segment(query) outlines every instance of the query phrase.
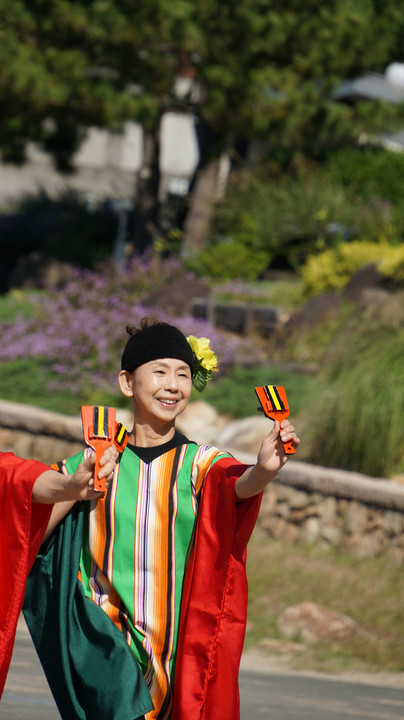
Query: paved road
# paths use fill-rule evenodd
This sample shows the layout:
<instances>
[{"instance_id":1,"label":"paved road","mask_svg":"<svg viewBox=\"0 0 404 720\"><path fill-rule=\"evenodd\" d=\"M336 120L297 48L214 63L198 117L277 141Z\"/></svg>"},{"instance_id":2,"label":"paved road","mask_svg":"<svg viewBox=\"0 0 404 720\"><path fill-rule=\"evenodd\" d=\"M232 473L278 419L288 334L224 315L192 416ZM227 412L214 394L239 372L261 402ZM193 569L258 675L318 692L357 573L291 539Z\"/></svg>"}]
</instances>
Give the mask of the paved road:
<instances>
[{"instance_id":1,"label":"paved road","mask_svg":"<svg viewBox=\"0 0 404 720\"><path fill-rule=\"evenodd\" d=\"M242 672L240 676L241 708L241 720L396 720L404 720L404 689L389 688L329 679L318 676L299 676L295 674L254 674Z\"/></svg>"},{"instance_id":2,"label":"paved road","mask_svg":"<svg viewBox=\"0 0 404 720\"><path fill-rule=\"evenodd\" d=\"M255 673L243 669L240 674L241 720L404 720L404 688L388 687L379 685L342 681L326 678L316 675L282 674L269 671ZM13 659L4 694L0 706L0 720L61 720L49 691L26 628L22 625L18 630Z\"/></svg>"}]
</instances>

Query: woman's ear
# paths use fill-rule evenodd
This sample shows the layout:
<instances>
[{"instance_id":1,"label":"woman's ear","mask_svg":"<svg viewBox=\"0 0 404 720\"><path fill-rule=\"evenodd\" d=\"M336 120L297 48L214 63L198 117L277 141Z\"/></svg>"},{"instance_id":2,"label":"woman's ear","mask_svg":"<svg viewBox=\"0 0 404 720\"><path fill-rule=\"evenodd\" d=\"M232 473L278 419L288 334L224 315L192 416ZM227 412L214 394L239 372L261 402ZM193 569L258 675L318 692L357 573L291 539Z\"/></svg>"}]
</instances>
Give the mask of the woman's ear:
<instances>
[{"instance_id":1,"label":"woman's ear","mask_svg":"<svg viewBox=\"0 0 404 720\"><path fill-rule=\"evenodd\" d=\"M122 394L126 397L133 397L133 374L127 371L123 370L118 374L118 380Z\"/></svg>"}]
</instances>

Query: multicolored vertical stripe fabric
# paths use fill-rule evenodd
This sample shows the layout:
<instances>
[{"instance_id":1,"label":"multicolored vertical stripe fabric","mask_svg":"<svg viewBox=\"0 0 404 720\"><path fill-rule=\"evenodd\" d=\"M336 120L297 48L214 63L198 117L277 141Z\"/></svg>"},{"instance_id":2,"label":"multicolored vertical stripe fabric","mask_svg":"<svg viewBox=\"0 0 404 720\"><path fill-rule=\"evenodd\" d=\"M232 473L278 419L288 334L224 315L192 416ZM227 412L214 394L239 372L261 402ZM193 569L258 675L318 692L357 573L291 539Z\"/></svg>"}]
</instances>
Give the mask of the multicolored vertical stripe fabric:
<instances>
[{"instance_id":1,"label":"multicolored vertical stripe fabric","mask_svg":"<svg viewBox=\"0 0 404 720\"><path fill-rule=\"evenodd\" d=\"M103 608L106 613L125 635L128 643L137 658L150 691L155 710L147 715L147 720L167 720L171 717L172 703L172 686L174 674L183 579L192 543L198 508L198 499L204 478L217 460L229 456L212 447L186 444L170 450L146 464L128 447L124 451L106 496L89 505L87 532L80 562L80 575L86 595ZM66 470L73 471L72 460L66 462Z\"/></svg>"}]
</instances>

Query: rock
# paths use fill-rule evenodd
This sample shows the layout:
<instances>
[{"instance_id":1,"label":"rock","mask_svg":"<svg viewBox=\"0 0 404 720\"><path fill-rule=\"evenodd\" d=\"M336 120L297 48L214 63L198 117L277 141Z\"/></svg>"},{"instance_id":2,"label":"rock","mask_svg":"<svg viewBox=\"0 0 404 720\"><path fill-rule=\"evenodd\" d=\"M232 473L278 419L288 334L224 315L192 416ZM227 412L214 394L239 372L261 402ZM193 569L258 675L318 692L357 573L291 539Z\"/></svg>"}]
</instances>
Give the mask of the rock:
<instances>
[{"instance_id":1,"label":"rock","mask_svg":"<svg viewBox=\"0 0 404 720\"><path fill-rule=\"evenodd\" d=\"M341 529L334 525L323 525L321 532L321 538L325 543L327 545L338 546L341 539L342 533Z\"/></svg>"},{"instance_id":2,"label":"rock","mask_svg":"<svg viewBox=\"0 0 404 720\"><path fill-rule=\"evenodd\" d=\"M371 288L379 288L382 283L382 279L375 263L370 263L363 266L353 273L342 293L343 297L350 301L356 302L361 299L361 296L364 290Z\"/></svg>"},{"instance_id":3,"label":"rock","mask_svg":"<svg viewBox=\"0 0 404 720\"><path fill-rule=\"evenodd\" d=\"M341 308L341 298L339 294L335 292L330 292L317 295L312 298L301 308L292 313L288 321L283 328L286 336L295 332L301 332L302 327L306 327L311 329L315 328L318 324L337 317Z\"/></svg>"},{"instance_id":4,"label":"rock","mask_svg":"<svg viewBox=\"0 0 404 720\"><path fill-rule=\"evenodd\" d=\"M306 492L299 490L294 490L291 494L289 503L292 510L296 510L303 509L307 507L309 503L309 496Z\"/></svg>"},{"instance_id":5,"label":"rock","mask_svg":"<svg viewBox=\"0 0 404 720\"><path fill-rule=\"evenodd\" d=\"M262 441L273 427L273 422L264 417L257 416L253 416L239 420L229 421L219 434L218 441L221 448L234 448L246 452L250 452L256 455L260 449Z\"/></svg>"},{"instance_id":6,"label":"rock","mask_svg":"<svg viewBox=\"0 0 404 720\"><path fill-rule=\"evenodd\" d=\"M310 517L304 521L299 532L299 540L306 543L311 544L315 542L320 535L321 525L320 520L316 517Z\"/></svg>"},{"instance_id":7,"label":"rock","mask_svg":"<svg viewBox=\"0 0 404 720\"><path fill-rule=\"evenodd\" d=\"M210 444L221 449L227 449L221 443L219 439L220 434L227 421L225 417L219 415L215 409L207 403L203 401L197 401L188 405L184 412L178 417L177 424L178 430L186 435L189 439L201 444Z\"/></svg>"},{"instance_id":8,"label":"rock","mask_svg":"<svg viewBox=\"0 0 404 720\"><path fill-rule=\"evenodd\" d=\"M263 495L260 511L263 515L270 515L274 513L277 503L277 497L278 497L276 489L271 482L265 489Z\"/></svg>"},{"instance_id":9,"label":"rock","mask_svg":"<svg viewBox=\"0 0 404 720\"><path fill-rule=\"evenodd\" d=\"M356 501L351 501L348 506L345 515L345 527L347 533L360 533L365 531L367 524L367 507Z\"/></svg>"},{"instance_id":10,"label":"rock","mask_svg":"<svg viewBox=\"0 0 404 720\"><path fill-rule=\"evenodd\" d=\"M277 623L279 631L288 639L299 637L306 642L311 643L315 643L321 640L337 640L348 641L354 636L358 629L357 625L350 617L328 609L324 608L313 602L304 602L297 605L286 608L279 617Z\"/></svg>"},{"instance_id":11,"label":"rock","mask_svg":"<svg viewBox=\"0 0 404 720\"><path fill-rule=\"evenodd\" d=\"M276 507L275 514L279 517L287 518L290 514L290 507L288 503L286 502L279 502Z\"/></svg>"},{"instance_id":12,"label":"rock","mask_svg":"<svg viewBox=\"0 0 404 720\"><path fill-rule=\"evenodd\" d=\"M385 550L387 545L386 537L380 528L374 531L363 535L359 533L349 536L345 536L341 542L341 549L354 554L358 557L363 558L371 557L379 554Z\"/></svg>"},{"instance_id":13,"label":"rock","mask_svg":"<svg viewBox=\"0 0 404 720\"><path fill-rule=\"evenodd\" d=\"M329 497L324 499L322 510L322 523L326 524L334 521L337 515L337 500L333 497Z\"/></svg>"},{"instance_id":14,"label":"rock","mask_svg":"<svg viewBox=\"0 0 404 720\"><path fill-rule=\"evenodd\" d=\"M282 537L287 525L285 518L277 516L273 516L265 520L267 521L261 525L273 538L278 539Z\"/></svg>"},{"instance_id":15,"label":"rock","mask_svg":"<svg viewBox=\"0 0 404 720\"><path fill-rule=\"evenodd\" d=\"M292 543L296 542L298 538L299 529L297 525L291 522L288 522L284 530L282 537L283 540L287 542Z\"/></svg>"},{"instance_id":16,"label":"rock","mask_svg":"<svg viewBox=\"0 0 404 720\"><path fill-rule=\"evenodd\" d=\"M193 302L195 298L207 298L210 293L209 287L205 281L188 275L177 276L174 282L161 287L142 298L142 304L148 307L164 307L166 311L175 316L191 312Z\"/></svg>"},{"instance_id":17,"label":"rock","mask_svg":"<svg viewBox=\"0 0 404 720\"><path fill-rule=\"evenodd\" d=\"M383 526L388 536L392 536L400 534L403 528L403 517L401 513L394 511L389 511L385 513L384 519Z\"/></svg>"}]
</instances>

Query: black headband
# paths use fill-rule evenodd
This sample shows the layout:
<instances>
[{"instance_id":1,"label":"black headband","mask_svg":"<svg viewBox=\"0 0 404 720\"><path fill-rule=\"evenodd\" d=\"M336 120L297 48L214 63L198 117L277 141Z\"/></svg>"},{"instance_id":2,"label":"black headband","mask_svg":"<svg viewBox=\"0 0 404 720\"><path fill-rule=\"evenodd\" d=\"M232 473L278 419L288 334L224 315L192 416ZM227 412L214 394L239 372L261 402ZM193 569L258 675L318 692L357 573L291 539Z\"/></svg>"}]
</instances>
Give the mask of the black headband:
<instances>
[{"instance_id":1,"label":"black headband","mask_svg":"<svg viewBox=\"0 0 404 720\"><path fill-rule=\"evenodd\" d=\"M192 374L194 370L194 358L192 350L188 342L182 332L177 328L171 325L164 323L157 323L141 330L130 337L123 352L121 360L121 369L132 373L136 368L150 361L165 358L175 358L183 361L190 366Z\"/></svg>"}]
</instances>

